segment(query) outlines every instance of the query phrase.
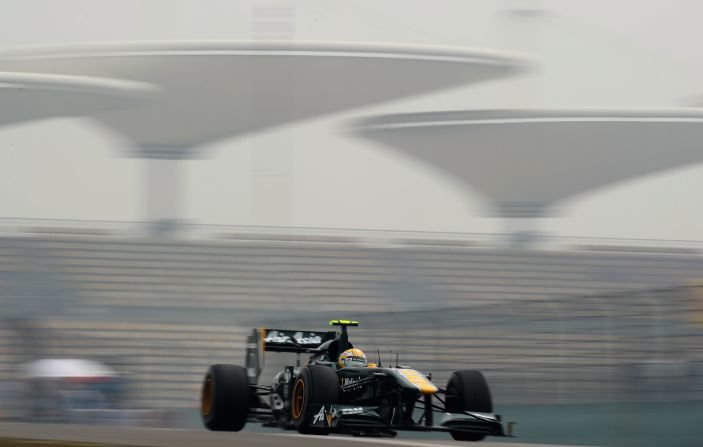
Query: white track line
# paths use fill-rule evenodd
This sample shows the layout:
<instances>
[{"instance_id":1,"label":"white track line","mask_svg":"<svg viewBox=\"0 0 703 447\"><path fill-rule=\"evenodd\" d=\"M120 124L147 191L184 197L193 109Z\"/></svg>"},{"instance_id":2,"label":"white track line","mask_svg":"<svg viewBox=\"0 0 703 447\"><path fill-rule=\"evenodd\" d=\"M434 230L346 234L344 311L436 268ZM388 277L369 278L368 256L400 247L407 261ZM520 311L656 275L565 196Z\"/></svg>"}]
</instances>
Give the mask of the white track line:
<instances>
[{"instance_id":1,"label":"white track line","mask_svg":"<svg viewBox=\"0 0 703 447\"><path fill-rule=\"evenodd\" d=\"M376 438L368 438L348 436L331 435L326 439L333 439L343 441L363 443L396 445L410 447L427 447L456 446L461 445L466 447L467 442L448 440L441 440L425 442L398 439ZM539 444L517 443L510 442L506 443L501 442L497 443L491 442L490 447L577 447L579 446L551 445ZM284 433L272 433L271 436L294 437L306 436L305 435ZM309 436L317 438L317 436Z\"/></svg>"}]
</instances>

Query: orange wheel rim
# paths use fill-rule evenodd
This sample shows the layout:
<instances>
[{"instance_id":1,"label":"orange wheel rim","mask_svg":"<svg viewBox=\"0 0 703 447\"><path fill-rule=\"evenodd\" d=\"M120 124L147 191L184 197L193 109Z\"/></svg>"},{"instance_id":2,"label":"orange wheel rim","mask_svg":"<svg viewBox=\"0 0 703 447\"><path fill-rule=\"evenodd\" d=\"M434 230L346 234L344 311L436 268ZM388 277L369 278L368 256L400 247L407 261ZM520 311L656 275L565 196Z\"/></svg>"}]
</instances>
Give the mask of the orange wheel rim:
<instances>
[{"instance_id":1,"label":"orange wheel rim","mask_svg":"<svg viewBox=\"0 0 703 447\"><path fill-rule=\"evenodd\" d=\"M205 379L203 385L201 397L201 411L202 415L206 417L209 416L212 410L213 400L213 394L214 390L212 378L209 374Z\"/></svg>"},{"instance_id":2,"label":"orange wheel rim","mask_svg":"<svg viewBox=\"0 0 703 447\"><path fill-rule=\"evenodd\" d=\"M291 411L292 409L292 415L294 419L299 419L303 412L303 409L305 397L305 385L303 379L298 379L295 384L293 389Z\"/></svg>"}]
</instances>

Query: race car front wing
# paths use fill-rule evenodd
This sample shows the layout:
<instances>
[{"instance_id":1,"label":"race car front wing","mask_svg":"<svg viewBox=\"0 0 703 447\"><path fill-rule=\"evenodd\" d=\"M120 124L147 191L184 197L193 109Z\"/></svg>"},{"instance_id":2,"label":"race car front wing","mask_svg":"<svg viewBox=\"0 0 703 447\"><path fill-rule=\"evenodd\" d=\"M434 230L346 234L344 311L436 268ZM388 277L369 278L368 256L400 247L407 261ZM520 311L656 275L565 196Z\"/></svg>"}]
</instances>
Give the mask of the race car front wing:
<instances>
[{"instance_id":1,"label":"race car front wing","mask_svg":"<svg viewBox=\"0 0 703 447\"><path fill-rule=\"evenodd\" d=\"M311 421L311 426L321 428L329 428L333 431L361 435L377 432L382 433L387 431L391 437L394 430L411 431L465 432L492 436L513 437L513 423L508 423L506 429L499 416L494 414L465 412L459 414L455 413L437 412L442 419L440 425L428 424L434 417L428 419L425 413L419 422L410 422L394 415L389 420L381 416L381 408L374 406L344 405L335 404L331 405L313 405L308 406L308 415Z\"/></svg>"}]
</instances>

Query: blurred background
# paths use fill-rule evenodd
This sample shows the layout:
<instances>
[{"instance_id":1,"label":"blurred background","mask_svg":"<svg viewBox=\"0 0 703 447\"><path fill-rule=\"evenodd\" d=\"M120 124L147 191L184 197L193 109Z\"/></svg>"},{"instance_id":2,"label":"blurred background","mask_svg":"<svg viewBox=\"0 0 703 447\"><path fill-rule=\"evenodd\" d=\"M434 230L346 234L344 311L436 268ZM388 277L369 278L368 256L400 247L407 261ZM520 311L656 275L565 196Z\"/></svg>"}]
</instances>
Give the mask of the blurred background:
<instances>
[{"instance_id":1,"label":"blurred background","mask_svg":"<svg viewBox=\"0 0 703 447\"><path fill-rule=\"evenodd\" d=\"M698 446L703 415L703 217L698 196L703 184L703 32L699 25L703 4L693 0L604 1L496 0L487 1L411 0L324 2L308 0L190 1L0 0L0 339L0 420L197 428L200 382L208 364L244 362L245 338L254 327L320 330L330 318L354 318L362 325L352 333L355 346L431 373L441 387L457 369L481 369L491 386L496 411L516 422L520 442L624 446Z\"/></svg>"}]
</instances>

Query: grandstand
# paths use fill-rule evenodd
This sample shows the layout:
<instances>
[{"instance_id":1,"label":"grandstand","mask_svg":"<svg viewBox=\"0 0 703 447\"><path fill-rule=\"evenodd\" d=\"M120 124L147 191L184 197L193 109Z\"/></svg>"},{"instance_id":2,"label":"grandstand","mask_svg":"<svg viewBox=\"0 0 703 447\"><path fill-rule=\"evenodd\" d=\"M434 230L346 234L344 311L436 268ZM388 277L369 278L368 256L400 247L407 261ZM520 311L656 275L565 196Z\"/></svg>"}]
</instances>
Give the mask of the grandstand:
<instances>
[{"instance_id":1,"label":"grandstand","mask_svg":"<svg viewBox=\"0 0 703 447\"><path fill-rule=\"evenodd\" d=\"M269 231L265 233L219 231L206 238L163 240L143 238L133 231L83 229L76 223L63 231L32 228L21 234L4 232L0 240L0 299L3 322L0 326L0 380L14 380L19 363L39 356L92 358L105 362L126 375L130 384L129 406L143 408L189 408L195 405L201 375L208 364L219 362L243 363L245 335L254 326L318 328L329 318L345 314L359 318L363 324L354 340L372 353L378 345L388 362L400 351L401 361L432 372L441 384L455 368L470 366L485 370L495 389L496 399L505 403L553 403L631 400L701 396L703 359L697 347L701 345L696 288L677 287L701 278L703 259L696 249L600 245L587 241L586 250L516 249L456 236L442 238L404 233L391 240L388 234L343 235ZM648 394L630 383L651 384Z\"/></svg>"}]
</instances>

